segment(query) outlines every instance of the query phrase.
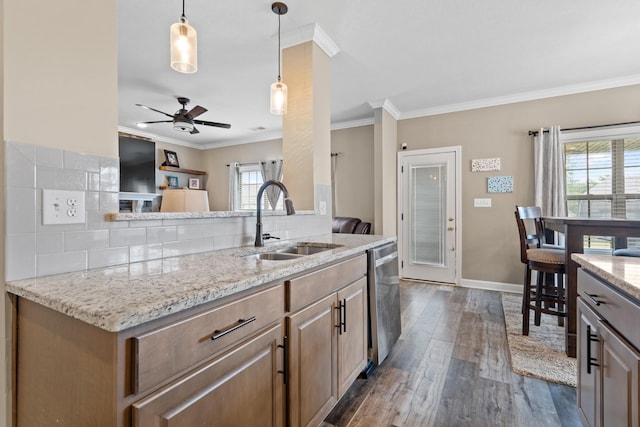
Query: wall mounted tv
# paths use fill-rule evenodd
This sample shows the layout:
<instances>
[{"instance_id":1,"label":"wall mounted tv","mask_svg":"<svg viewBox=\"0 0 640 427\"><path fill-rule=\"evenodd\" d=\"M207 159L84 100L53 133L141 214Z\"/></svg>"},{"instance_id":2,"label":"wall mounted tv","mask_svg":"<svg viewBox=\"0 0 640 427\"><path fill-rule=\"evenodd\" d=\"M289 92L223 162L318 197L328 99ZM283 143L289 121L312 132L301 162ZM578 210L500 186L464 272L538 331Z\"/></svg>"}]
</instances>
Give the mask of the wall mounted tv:
<instances>
[{"instance_id":1,"label":"wall mounted tv","mask_svg":"<svg viewBox=\"0 0 640 427\"><path fill-rule=\"evenodd\" d=\"M156 160L155 143L152 141L124 136L120 135L119 140L120 178L120 192L149 193L156 193L156 185L155 181L156 169L155 158Z\"/></svg>"}]
</instances>

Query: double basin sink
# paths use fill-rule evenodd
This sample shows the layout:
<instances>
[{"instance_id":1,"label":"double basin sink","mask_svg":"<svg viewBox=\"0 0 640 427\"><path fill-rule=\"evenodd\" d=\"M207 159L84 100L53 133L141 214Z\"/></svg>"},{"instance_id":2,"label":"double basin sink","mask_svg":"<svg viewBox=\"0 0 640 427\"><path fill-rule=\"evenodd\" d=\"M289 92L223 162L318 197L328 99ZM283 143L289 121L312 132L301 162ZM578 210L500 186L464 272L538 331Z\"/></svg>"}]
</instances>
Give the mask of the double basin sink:
<instances>
[{"instance_id":1,"label":"double basin sink","mask_svg":"<svg viewBox=\"0 0 640 427\"><path fill-rule=\"evenodd\" d=\"M313 243L303 242L295 245L276 248L270 251L250 255L247 257L251 257L262 260L275 261L290 260L334 249L343 246L341 245L322 243Z\"/></svg>"}]
</instances>

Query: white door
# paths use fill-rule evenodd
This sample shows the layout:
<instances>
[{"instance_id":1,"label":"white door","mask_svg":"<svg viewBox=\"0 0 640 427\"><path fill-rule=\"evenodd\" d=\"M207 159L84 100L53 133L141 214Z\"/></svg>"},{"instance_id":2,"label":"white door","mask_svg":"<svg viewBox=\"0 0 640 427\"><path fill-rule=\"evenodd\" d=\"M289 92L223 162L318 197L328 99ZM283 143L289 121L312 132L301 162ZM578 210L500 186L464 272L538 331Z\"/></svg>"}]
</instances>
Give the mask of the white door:
<instances>
[{"instance_id":1,"label":"white door","mask_svg":"<svg viewBox=\"0 0 640 427\"><path fill-rule=\"evenodd\" d=\"M460 267L459 245L460 239L459 226L460 222L459 213L459 177L460 147L431 150L418 150L399 153L398 157L400 208L399 216L399 237L401 276L405 278L451 283L459 283Z\"/></svg>"}]
</instances>

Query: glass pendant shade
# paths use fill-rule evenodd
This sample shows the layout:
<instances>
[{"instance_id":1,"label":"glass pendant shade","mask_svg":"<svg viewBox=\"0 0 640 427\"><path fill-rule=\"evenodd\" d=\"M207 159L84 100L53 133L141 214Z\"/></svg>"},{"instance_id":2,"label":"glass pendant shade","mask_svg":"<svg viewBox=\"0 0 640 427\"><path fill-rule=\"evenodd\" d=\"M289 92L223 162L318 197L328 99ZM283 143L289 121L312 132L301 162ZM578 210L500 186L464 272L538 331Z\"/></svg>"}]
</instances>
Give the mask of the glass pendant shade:
<instances>
[{"instance_id":1,"label":"glass pendant shade","mask_svg":"<svg viewBox=\"0 0 640 427\"><path fill-rule=\"evenodd\" d=\"M278 80L271 85L270 112L276 115L285 115L287 112L287 86L281 80L278 76Z\"/></svg>"},{"instance_id":2,"label":"glass pendant shade","mask_svg":"<svg viewBox=\"0 0 640 427\"><path fill-rule=\"evenodd\" d=\"M172 24L170 28L170 37L171 67L178 72L187 73L193 73L197 71L197 33L195 29L189 25L185 18L182 22Z\"/></svg>"}]
</instances>

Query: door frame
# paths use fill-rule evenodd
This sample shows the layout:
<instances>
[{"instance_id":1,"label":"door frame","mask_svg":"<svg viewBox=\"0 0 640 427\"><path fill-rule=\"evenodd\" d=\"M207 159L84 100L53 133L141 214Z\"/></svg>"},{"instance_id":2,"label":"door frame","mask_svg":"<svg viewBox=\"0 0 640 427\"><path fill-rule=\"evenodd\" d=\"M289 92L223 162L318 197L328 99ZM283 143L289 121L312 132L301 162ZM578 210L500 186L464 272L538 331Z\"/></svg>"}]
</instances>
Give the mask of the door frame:
<instances>
[{"instance_id":1,"label":"door frame","mask_svg":"<svg viewBox=\"0 0 640 427\"><path fill-rule=\"evenodd\" d=\"M398 152L397 159L397 219L398 241L398 252L400 260L404 260L404 255L402 251L404 241L402 212L404 204L403 196L404 194L402 172L402 168L405 158L411 156L436 154L453 153L455 157L455 214L456 218L455 225L456 228L455 239L456 254L455 259L455 284L460 286L461 278L462 254L462 220L461 197L461 158L462 146L452 146L427 149L411 150ZM401 277L404 269L400 268Z\"/></svg>"}]
</instances>

